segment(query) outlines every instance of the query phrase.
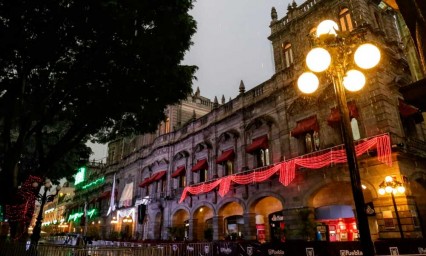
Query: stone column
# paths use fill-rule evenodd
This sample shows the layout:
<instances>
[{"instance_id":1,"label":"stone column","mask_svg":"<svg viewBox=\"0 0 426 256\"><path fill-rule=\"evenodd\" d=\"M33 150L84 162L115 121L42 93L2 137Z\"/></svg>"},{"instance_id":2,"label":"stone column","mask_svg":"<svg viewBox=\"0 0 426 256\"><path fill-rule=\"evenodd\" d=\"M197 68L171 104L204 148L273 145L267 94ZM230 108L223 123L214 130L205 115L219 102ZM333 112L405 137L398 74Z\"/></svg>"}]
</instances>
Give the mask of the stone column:
<instances>
[{"instance_id":1,"label":"stone column","mask_svg":"<svg viewBox=\"0 0 426 256\"><path fill-rule=\"evenodd\" d=\"M244 213L244 232L243 234L245 239L248 240L256 240L256 232L255 213Z\"/></svg>"},{"instance_id":2,"label":"stone column","mask_svg":"<svg viewBox=\"0 0 426 256\"><path fill-rule=\"evenodd\" d=\"M197 237L198 227L198 219L189 219L189 231L188 238L189 240L200 239Z\"/></svg>"},{"instance_id":3,"label":"stone column","mask_svg":"<svg viewBox=\"0 0 426 256\"><path fill-rule=\"evenodd\" d=\"M224 235L223 229L223 225L224 221L223 216L214 216L213 219L213 240L221 240L224 238L223 233Z\"/></svg>"}]
</instances>

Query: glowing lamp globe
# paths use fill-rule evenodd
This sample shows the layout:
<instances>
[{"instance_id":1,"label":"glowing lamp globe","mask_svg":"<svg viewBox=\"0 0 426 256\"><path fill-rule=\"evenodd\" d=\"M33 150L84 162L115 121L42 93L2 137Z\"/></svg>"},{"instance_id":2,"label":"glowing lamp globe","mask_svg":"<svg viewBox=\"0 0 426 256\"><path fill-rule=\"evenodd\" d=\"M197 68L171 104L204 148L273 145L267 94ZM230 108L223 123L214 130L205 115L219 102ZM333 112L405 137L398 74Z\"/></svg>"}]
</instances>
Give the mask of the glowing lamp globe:
<instances>
[{"instance_id":1,"label":"glowing lamp globe","mask_svg":"<svg viewBox=\"0 0 426 256\"><path fill-rule=\"evenodd\" d=\"M403 193L405 192L405 187L401 185L402 186L398 186L397 191L402 194Z\"/></svg>"},{"instance_id":2,"label":"glowing lamp globe","mask_svg":"<svg viewBox=\"0 0 426 256\"><path fill-rule=\"evenodd\" d=\"M379 190L378 191L380 195L384 195L386 192L384 188L379 188Z\"/></svg>"},{"instance_id":3,"label":"glowing lamp globe","mask_svg":"<svg viewBox=\"0 0 426 256\"><path fill-rule=\"evenodd\" d=\"M354 70L349 70L345 75L345 76L343 79L343 84L346 89L353 92L361 90L364 87L366 80L365 76L360 71Z\"/></svg>"},{"instance_id":4,"label":"glowing lamp globe","mask_svg":"<svg viewBox=\"0 0 426 256\"><path fill-rule=\"evenodd\" d=\"M386 192L389 193L393 192L393 188L390 186L386 186L385 189Z\"/></svg>"},{"instance_id":5,"label":"glowing lamp globe","mask_svg":"<svg viewBox=\"0 0 426 256\"><path fill-rule=\"evenodd\" d=\"M306 61L306 63L309 69L314 72L322 72L326 70L330 65L331 61L331 56L328 51L323 48L318 47L313 49L307 54Z\"/></svg>"},{"instance_id":6,"label":"glowing lamp globe","mask_svg":"<svg viewBox=\"0 0 426 256\"><path fill-rule=\"evenodd\" d=\"M299 90L307 94L312 93L317 90L317 89L319 85L319 81L317 77L314 73L310 72L304 72L298 79L297 83L298 85Z\"/></svg>"},{"instance_id":7,"label":"glowing lamp globe","mask_svg":"<svg viewBox=\"0 0 426 256\"><path fill-rule=\"evenodd\" d=\"M369 69L375 67L379 62L381 58L381 54L379 49L375 45L368 43L360 46L359 46L355 52L354 57L355 63L361 68L365 69Z\"/></svg>"},{"instance_id":8,"label":"glowing lamp globe","mask_svg":"<svg viewBox=\"0 0 426 256\"><path fill-rule=\"evenodd\" d=\"M393 180L392 176L386 176L385 178L385 182L392 182Z\"/></svg>"},{"instance_id":9,"label":"glowing lamp globe","mask_svg":"<svg viewBox=\"0 0 426 256\"><path fill-rule=\"evenodd\" d=\"M319 37L322 35L332 35L337 36L336 30L337 31L339 30L338 25L337 23L332 20L323 20L318 26L316 32L317 37Z\"/></svg>"}]
</instances>

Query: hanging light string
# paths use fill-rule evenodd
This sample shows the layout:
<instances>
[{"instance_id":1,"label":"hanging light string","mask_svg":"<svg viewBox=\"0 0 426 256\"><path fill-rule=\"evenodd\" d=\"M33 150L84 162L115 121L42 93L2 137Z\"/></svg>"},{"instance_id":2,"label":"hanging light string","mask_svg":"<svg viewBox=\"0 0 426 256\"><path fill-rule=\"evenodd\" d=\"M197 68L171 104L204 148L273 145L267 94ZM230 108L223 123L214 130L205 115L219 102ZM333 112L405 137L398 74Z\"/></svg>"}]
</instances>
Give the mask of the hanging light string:
<instances>
[{"instance_id":1,"label":"hanging light string","mask_svg":"<svg viewBox=\"0 0 426 256\"><path fill-rule=\"evenodd\" d=\"M179 203L184 201L188 193L195 195L209 192L219 186L219 194L222 198L228 193L232 182L242 185L253 183L262 182L268 180L273 174L279 174L279 181L283 186L287 186L292 182L295 177L295 171L298 166L310 169L319 169L334 164L347 162L346 154L343 144L335 147L325 150L284 161L276 164L271 167L265 169L226 176L215 180L213 182L190 186L185 187L182 193ZM369 150L375 148L377 149L377 160L389 166L392 165L390 138L388 134L385 134L359 141L355 147L356 155L359 156L365 153Z\"/></svg>"}]
</instances>

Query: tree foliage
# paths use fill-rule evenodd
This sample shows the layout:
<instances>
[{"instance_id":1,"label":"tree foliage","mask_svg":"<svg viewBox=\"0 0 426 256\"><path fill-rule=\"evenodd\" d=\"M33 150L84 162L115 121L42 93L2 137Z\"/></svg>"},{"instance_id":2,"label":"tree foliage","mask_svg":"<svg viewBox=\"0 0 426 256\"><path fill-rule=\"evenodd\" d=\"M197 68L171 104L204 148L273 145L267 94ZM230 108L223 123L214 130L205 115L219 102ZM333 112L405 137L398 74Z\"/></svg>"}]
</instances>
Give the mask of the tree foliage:
<instances>
[{"instance_id":1,"label":"tree foliage","mask_svg":"<svg viewBox=\"0 0 426 256\"><path fill-rule=\"evenodd\" d=\"M6 199L29 173L52 178L70 175L74 170L69 164L88 152L83 143L90 137L102 142L132 133L141 133L153 131L159 122L164 120L164 107L178 102L190 93L196 67L180 65L185 53L191 44L191 38L196 28L195 20L187 13L192 6L192 0L40 0L36 1L22 0L2 0L0 4L0 124L1 133L0 148L1 161L0 186L1 199ZM28 162L28 168L23 168L23 162Z\"/></svg>"}]
</instances>

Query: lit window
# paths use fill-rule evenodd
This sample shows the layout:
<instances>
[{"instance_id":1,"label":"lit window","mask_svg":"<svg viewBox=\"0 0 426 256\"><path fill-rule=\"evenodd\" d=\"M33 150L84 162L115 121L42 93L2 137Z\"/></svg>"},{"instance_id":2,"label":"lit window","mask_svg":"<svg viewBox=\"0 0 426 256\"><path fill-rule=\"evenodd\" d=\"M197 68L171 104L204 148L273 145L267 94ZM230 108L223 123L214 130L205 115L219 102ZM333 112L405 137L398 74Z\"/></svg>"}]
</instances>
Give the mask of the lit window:
<instances>
[{"instance_id":1,"label":"lit window","mask_svg":"<svg viewBox=\"0 0 426 256\"><path fill-rule=\"evenodd\" d=\"M291 44L287 43L284 47L284 56L285 68L291 67L290 66L292 63L293 65L293 54Z\"/></svg>"},{"instance_id":2,"label":"lit window","mask_svg":"<svg viewBox=\"0 0 426 256\"><path fill-rule=\"evenodd\" d=\"M352 118L351 122L351 126L353 135L353 139L355 140L359 140L361 138L360 133L359 126L358 122L356 118Z\"/></svg>"},{"instance_id":3,"label":"lit window","mask_svg":"<svg viewBox=\"0 0 426 256\"><path fill-rule=\"evenodd\" d=\"M170 133L170 120L168 117L165 122L165 133Z\"/></svg>"},{"instance_id":4,"label":"lit window","mask_svg":"<svg viewBox=\"0 0 426 256\"><path fill-rule=\"evenodd\" d=\"M179 175L179 187L185 187L186 185L186 179L185 175L181 175L180 177Z\"/></svg>"},{"instance_id":5,"label":"lit window","mask_svg":"<svg viewBox=\"0 0 426 256\"><path fill-rule=\"evenodd\" d=\"M234 161L228 160L224 162L223 163L225 175L232 175L234 173L234 169L233 162Z\"/></svg>"},{"instance_id":6,"label":"lit window","mask_svg":"<svg viewBox=\"0 0 426 256\"><path fill-rule=\"evenodd\" d=\"M310 153L319 150L320 146L320 142L319 133L316 131L312 131L314 132L308 132L306 133L304 139L305 137L304 145L305 143L305 153Z\"/></svg>"},{"instance_id":7,"label":"lit window","mask_svg":"<svg viewBox=\"0 0 426 256\"><path fill-rule=\"evenodd\" d=\"M352 31L353 29L352 21L351 18L350 13L348 8L344 8L340 11L339 15L339 19L342 32L343 31Z\"/></svg>"},{"instance_id":8,"label":"lit window","mask_svg":"<svg viewBox=\"0 0 426 256\"><path fill-rule=\"evenodd\" d=\"M261 149L256 152L257 167L261 167L266 166L270 164L269 155L269 150L267 149Z\"/></svg>"}]
</instances>

